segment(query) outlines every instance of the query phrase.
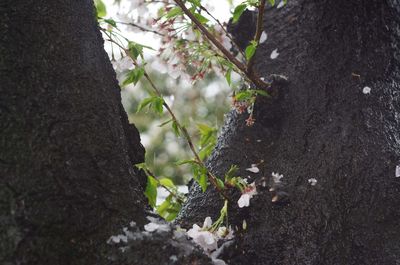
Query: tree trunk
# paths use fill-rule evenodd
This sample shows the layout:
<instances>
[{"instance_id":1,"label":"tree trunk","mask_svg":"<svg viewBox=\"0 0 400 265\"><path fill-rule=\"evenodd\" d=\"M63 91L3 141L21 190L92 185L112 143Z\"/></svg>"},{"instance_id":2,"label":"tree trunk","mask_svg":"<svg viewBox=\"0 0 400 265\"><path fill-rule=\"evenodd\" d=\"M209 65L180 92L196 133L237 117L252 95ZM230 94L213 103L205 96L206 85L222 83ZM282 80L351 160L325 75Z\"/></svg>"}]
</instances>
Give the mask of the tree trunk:
<instances>
[{"instance_id":1,"label":"tree trunk","mask_svg":"<svg viewBox=\"0 0 400 265\"><path fill-rule=\"evenodd\" d=\"M260 183L262 177L266 177L269 184L266 188L258 187L259 194L252 200L249 208L237 209L237 204L231 204L230 219L233 225L242 226L242 219L247 221L247 231L237 233L235 244L224 256L228 264L398 264L400 260L400 207L400 178L395 177L396 165L400 164L400 44L399 16L400 4L396 1L373 0L369 1L289 0L287 6L281 9L271 8L266 11L264 25L268 38L257 51L256 69L267 79L271 73L288 76L289 82L285 84L274 82L272 89L273 99L258 98L255 108L255 126L245 127L246 115L237 115L234 110L229 115L215 151L208 162L210 169L222 177L231 164L240 165L242 176L251 175L251 179ZM216 217L219 213L215 203L222 200L212 189L203 194L193 184L189 200L180 216L180 222L187 225L204 220L206 216ZM282 186L277 187L277 191L270 192L269 188L273 185L271 172L283 173ZM244 170L252 164L259 163L260 173L254 174ZM270 57L270 53L277 48L279 55L274 61ZM363 94L363 87L371 88L370 94ZM235 36L240 39L242 34L237 26ZM308 182L314 177L318 182L313 186ZM278 195L278 201L272 202L274 195Z\"/></svg>"},{"instance_id":2,"label":"tree trunk","mask_svg":"<svg viewBox=\"0 0 400 265\"><path fill-rule=\"evenodd\" d=\"M132 165L144 160L144 152L136 128L129 124L121 103L119 87L107 55L104 51L102 38L97 26L92 0L81 1L8 0L0 2L0 14L2 18L0 24L0 74L1 78L0 121L0 264L105 264L104 254L107 238L134 219L141 226L144 222L144 208L147 203L143 195L143 188Z\"/></svg>"}]
</instances>

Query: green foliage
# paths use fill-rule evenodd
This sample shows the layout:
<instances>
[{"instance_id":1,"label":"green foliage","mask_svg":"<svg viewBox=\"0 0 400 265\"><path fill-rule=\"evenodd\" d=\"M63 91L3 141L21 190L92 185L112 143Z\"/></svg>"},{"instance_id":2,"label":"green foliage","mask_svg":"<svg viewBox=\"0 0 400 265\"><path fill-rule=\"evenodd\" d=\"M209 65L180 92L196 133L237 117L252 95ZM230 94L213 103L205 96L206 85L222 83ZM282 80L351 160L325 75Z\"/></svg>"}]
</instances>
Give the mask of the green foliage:
<instances>
[{"instance_id":1,"label":"green foliage","mask_svg":"<svg viewBox=\"0 0 400 265\"><path fill-rule=\"evenodd\" d=\"M132 70L131 69L127 75L126 79L123 81L122 85L125 86L132 83L133 83L135 86L138 82L143 76L145 72L144 68L142 67L137 67Z\"/></svg>"},{"instance_id":2,"label":"green foliage","mask_svg":"<svg viewBox=\"0 0 400 265\"><path fill-rule=\"evenodd\" d=\"M131 55L133 58L133 59L137 60L140 55L141 59L144 59L143 54L143 49L146 48L151 50L155 50L154 49L148 46L144 45L131 41L129 41L128 44L128 49L131 54Z\"/></svg>"},{"instance_id":3,"label":"green foliage","mask_svg":"<svg viewBox=\"0 0 400 265\"><path fill-rule=\"evenodd\" d=\"M105 17L107 14L106 7L103 1L101 0L95 0L94 2L97 14L97 17Z\"/></svg>"},{"instance_id":4,"label":"green foliage","mask_svg":"<svg viewBox=\"0 0 400 265\"><path fill-rule=\"evenodd\" d=\"M205 192L207 188L209 183L208 184L207 170L206 168L200 165L196 164L192 164L193 175L193 179L199 184L202 189L203 192Z\"/></svg>"},{"instance_id":5,"label":"green foliage","mask_svg":"<svg viewBox=\"0 0 400 265\"><path fill-rule=\"evenodd\" d=\"M138 107L137 112L139 112L144 108L147 106L151 109L156 113L161 115L163 113L163 109L164 99L158 96L151 96L153 97L149 97L142 100Z\"/></svg>"},{"instance_id":6,"label":"green foliage","mask_svg":"<svg viewBox=\"0 0 400 265\"><path fill-rule=\"evenodd\" d=\"M146 188L144 193L145 195L148 199L150 206L154 208L156 206L157 192L158 180L153 177L149 175L147 177L147 183Z\"/></svg>"},{"instance_id":7,"label":"green foliage","mask_svg":"<svg viewBox=\"0 0 400 265\"><path fill-rule=\"evenodd\" d=\"M246 47L245 52L246 60L248 60L249 61L254 55L256 51L257 47L257 42L253 40L254 41L251 41L249 45Z\"/></svg>"},{"instance_id":8,"label":"green foliage","mask_svg":"<svg viewBox=\"0 0 400 265\"><path fill-rule=\"evenodd\" d=\"M239 19L242 14L246 9L248 7L247 3L243 3L235 7L232 18L233 23L236 23Z\"/></svg>"},{"instance_id":9,"label":"green foliage","mask_svg":"<svg viewBox=\"0 0 400 265\"><path fill-rule=\"evenodd\" d=\"M268 0L271 6L274 6L275 4L275 0Z\"/></svg>"},{"instance_id":10,"label":"green foliage","mask_svg":"<svg viewBox=\"0 0 400 265\"><path fill-rule=\"evenodd\" d=\"M203 123L198 123L197 126L199 130L200 134L200 139L199 144L200 148L199 155L202 160L203 160L209 156L216 145L217 139L216 135L218 130Z\"/></svg>"},{"instance_id":11,"label":"green foliage","mask_svg":"<svg viewBox=\"0 0 400 265\"><path fill-rule=\"evenodd\" d=\"M170 222L174 220L180 211L182 204L171 194L167 196L167 197L163 203L156 207L156 210L159 215L166 220Z\"/></svg>"},{"instance_id":12,"label":"green foliage","mask_svg":"<svg viewBox=\"0 0 400 265\"><path fill-rule=\"evenodd\" d=\"M166 19L171 19L183 14L183 13L180 7L174 7L165 14Z\"/></svg>"}]
</instances>

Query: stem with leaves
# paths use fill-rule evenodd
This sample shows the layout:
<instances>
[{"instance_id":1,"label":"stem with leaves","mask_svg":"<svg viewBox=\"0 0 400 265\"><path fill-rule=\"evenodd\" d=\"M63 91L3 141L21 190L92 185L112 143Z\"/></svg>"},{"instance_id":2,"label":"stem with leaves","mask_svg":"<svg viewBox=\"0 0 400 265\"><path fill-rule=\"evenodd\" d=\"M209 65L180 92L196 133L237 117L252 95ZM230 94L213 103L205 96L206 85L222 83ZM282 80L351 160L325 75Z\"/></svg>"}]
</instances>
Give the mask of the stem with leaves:
<instances>
[{"instance_id":1,"label":"stem with leaves","mask_svg":"<svg viewBox=\"0 0 400 265\"><path fill-rule=\"evenodd\" d=\"M232 63L244 74L253 82L256 87L260 89L267 88L271 85L270 84L260 79L258 75L251 69L247 66L241 62L217 40L213 34L201 23L191 11L187 8L182 0L174 0L177 5L182 9L183 13L189 17L190 19L198 28L210 41L214 45L215 45L222 54ZM261 37L262 27L262 23L257 23L257 27L256 32L260 32L259 34ZM261 0L260 8L262 4L262 13L264 12L265 0ZM259 18L260 16L261 10L259 7Z\"/></svg>"},{"instance_id":2,"label":"stem with leaves","mask_svg":"<svg viewBox=\"0 0 400 265\"><path fill-rule=\"evenodd\" d=\"M164 100L162 105L163 105L172 118L173 124L174 122L181 133L182 133L190 149L194 156L196 162L199 166L207 171L207 177L210 182L216 189L225 199L229 199L224 189L218 185L218 179L213 173L209 171L196 150L193 141L186 128L181 124L172 110L168 104ZM138 63L133 55L129 49L127 49L119 43L110 37L110 35L106 33L110 38L108 40L116 45L123 50L126 54L132 61L136 67L138 67ZM151 86L158 97L163 98L162 94L150 77L144 69L144 76Z\"/></svg>"},{"instance_id":3,"label":"stem with leaves","mask_svg":"<svg viewBox=\"0 0 400 265\"><path fill-rule=\"evenodd\" d=\"M255 37L254 35L254 40L257 44L257 46L258 46L262 32L263 32L263 18L266 1L267 0L261 0L259 7L258 5L258 10L257 23ZM247 70L251 73L255 70L253 69L254 61L254 56L252 56L249 60L247 64Z\"/></svg>"}]
</instances>

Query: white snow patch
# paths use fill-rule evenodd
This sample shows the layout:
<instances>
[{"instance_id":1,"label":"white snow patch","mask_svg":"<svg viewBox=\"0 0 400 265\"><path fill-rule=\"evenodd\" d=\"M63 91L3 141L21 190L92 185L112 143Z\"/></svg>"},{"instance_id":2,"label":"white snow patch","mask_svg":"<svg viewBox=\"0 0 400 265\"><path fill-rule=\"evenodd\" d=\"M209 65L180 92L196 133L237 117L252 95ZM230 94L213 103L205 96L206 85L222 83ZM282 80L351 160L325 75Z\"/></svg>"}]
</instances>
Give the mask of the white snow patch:
<instances>
[{"instance_id":1,"label":"white snow patch","mask_svg":"<svg viewBox=\"0 0 400 265\"><path fill-rule=\"evenodd\" d=\"M399 178L400 176L400 165L397 165L396 167L395 174L396 178Z\"/></svg>"},{"instance_id":2,"label":"white snow patch","mask_svg":"<svg viewBox=\"0 0 400 265\"><path fill-rule=\"evenodd\" d=\"M270 56L271 59L275 59L279 56L278 49L274 49L276 50L273 50Z\"/></svg>"},{"instance_id":3,"label":"white snow patch","mask_svg":"<svg viewBox=\"0 0 400 265\"><path fill-rule=\"evenodd\" d=\"M282 8L285 4L283 0L277 5L277 9L278 9Z\"/></svg>"}]
</instances>

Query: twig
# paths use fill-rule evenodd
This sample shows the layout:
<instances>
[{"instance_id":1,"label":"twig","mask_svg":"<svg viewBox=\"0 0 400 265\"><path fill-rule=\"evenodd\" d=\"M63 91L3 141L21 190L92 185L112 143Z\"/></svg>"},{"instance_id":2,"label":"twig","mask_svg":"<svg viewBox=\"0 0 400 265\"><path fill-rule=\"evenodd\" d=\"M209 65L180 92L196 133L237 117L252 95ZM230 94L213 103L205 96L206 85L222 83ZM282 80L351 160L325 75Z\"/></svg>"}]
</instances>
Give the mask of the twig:
<instances>
[{"instance_id":1,"label":"twig","mask_svg":"<svg viewBox=\"0 0 400 265\"><path fill-rule=\"evenodd\" d=\"M163 105L166 109L170 115L172 119L183 134L192 152L195 157L195 161L203 168L207 169L207 175L208 179L211 183L216 189L224 198L228 200L229 198L224 190L219 187L217 181L217 177L211 172L207 168L195 149L193 142L188 132L185 127L181 125L172 110L168 104L164 101ZM151 86L157 95L157 96L162 97L162 95L160 91L154 83L146 71L144 71L144 76ZM125 51L125 52L132 60L135 66L139 65L138 64L128 49L127 49L120 44L111 39L108 40L112 42L118 46Z\"/></svg>"},{"instance_id":2,"label":"twig","mask_svg":"<svg viewBox=\"0 0 400 265\"><path fill-rule=\"evenodd\" d=\"M128 22L114 21L119 24L126 25L130 26L135 27L145 32L148 32L159 35L159 36L163 36L165 35L154 30L149 29L137 24L130 22Z\"/></svg>"},{"instance_id":3,"label":"twig","mask_svg":"<svg viewBox=\"0 0 400 265\"><path fill-rule=\"evenodd\" d=\"M256 32L254 38L257 44L257 48L258 47L259 41L262 34L263 28L263 18L266 0L261 0L260 4L258 7L258 12L257 21ZM251 73L253 72L253 68L255 57L256 56L252 56L249 60L247 64L247 70Z\"/></svg>"},{"instance_id":4,"label":"twig","mask_svg":"<svg viewBox=\"0 0 400 265\"><path fill-rule=\"evenodd\" d=\"M204 26L186 7L182 0L174 0L176 3L182 10L192 21L209 40L225 55L227 59L231 62L243 73L259 88L266 88L270 86L270 84L260 79L253 71L249 72L245 64L241 63L240 61L235 58L235 56L228 51Z\"/></svg>"},{"instance_id":5,"label":"twig","mask_svg":"<svg viewBox=\"0 0 400 265\"><path fill-rule=\"evenodd\" d=\"M231 35L225 28L220 21L211 14L204 6L200 5L199 7L209 15L213 20L217 22L217 23L221 28L229 39L233 44L238 51L240 52L244 59L245 57L245 55L238 45L233 39Z\"/></svg>"}]
</instances>

